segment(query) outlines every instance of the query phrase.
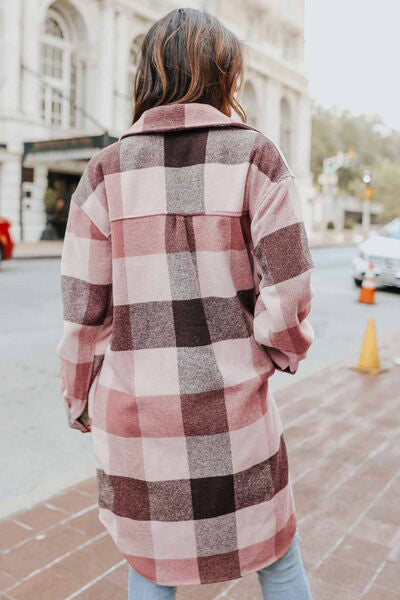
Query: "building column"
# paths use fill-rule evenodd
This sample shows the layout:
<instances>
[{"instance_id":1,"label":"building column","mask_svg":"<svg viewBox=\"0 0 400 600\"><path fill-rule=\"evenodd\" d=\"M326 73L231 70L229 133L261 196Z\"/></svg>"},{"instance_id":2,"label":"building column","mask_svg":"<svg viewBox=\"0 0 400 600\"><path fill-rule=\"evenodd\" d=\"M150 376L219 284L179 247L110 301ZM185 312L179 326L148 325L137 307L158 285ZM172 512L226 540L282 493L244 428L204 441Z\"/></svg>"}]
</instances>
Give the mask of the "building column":
<instances>
[{"instance_id":1,"label":"building column","mask_svg":"<svg viewBox=\"0 0 400 600\"><path fill-rule=\"evenodd\" d=\"M309 97L305 94L300 94L298 99L297 120L296 133L297 137L296 150L296 163L299 176L308 178L310 174L311 139L311 109Z\"/></svg>"},{"instance_id":2,"label":"building column","mask_svg":"<svg viewBox=\"0 0 400 600\"><path fill-rule=\"evenodd\" d=\"M1 216L9 220L12 224L11 233L15 241L20 240L20 225L19 204L20 192L21 170L21 158L18 154L8 156L1 166L1 187L0 191L1 207Z\"/></svg>"},{"instance_id":3,"label":"building column","mask_svg":"<svg viewBox=\"0 0 400 600\"><path fill-rule=\"evenodd\" d=\"M103 5L101 19L101 31L100 54L98 69L98 94L95 95L102 100L97 103L99 111L97 117L99 122L105 127L111 129L114 125L114 116L113 112L114 104L114 63L115 41L115 12L113 0L106 0Z\"/></svg>"},{"instance_id":4,"label":"building column","mask_svg":"<svg viewBox=\"0 0 400 600\"><path fill-rule=\"evenodd\" d=\"M2 26L2 65L3 75L2 79L3 83L1 91L2 105L3 111L9 114L16 114L20 107L21 66L21 42L22 38L21 23L21 0L14 0L3 3Z\"/></svg>"},{"instance_id":5,"label":"building column","mask_svg":"<svg viewBox=\"0 0 400 600\"><path fill-rule=\"evenodd\" d=\"M268 126L268 122L269 108L268 104L269 90L269 80L267 77L263 77L260 87L261 98L260 103L260 117L259 119L260 129L265 135L269 137Z\"/></svg>"},{"instance_id":6,"label":"building column","mask_svg":"<svg viewBox=\"0 0 400 600\"><path fill-rule=\"evenodd\" d=\"M128 63L129 49L135 35L130 20L126 18L126 14L121 12L116 14L116 26L115 30L116 44L115 71L114 88L118 95L114 99L116 109L114 126L121 132L129 127L131 118L133 113L133 97L129 107L128 94ZM128 112L128 105L130 110Z\"/></svg>"},{"instance_id":7,"label":"building column","mask_svg":"<svg viewBox=\"0 0 400 600\"><path fill-rule=\"evenodd\" d=\"M39 21L37 3L33 2L26 2L24 9L24 31L30 33L24 35L23 42L22 64L27 68L22 70L22 110L24 114L39 123L40 121L40 96L41 86L39 77L40 69L40 40L41 30L43 23Z\"/></svg>"},{"instance_id":8,"label":"building column","mask_svg":"<svg viewBox=\"0 0 400 600\"><path fill-rule=\"evenodd\" d=\"M46 216L44 206L44 197L48 184L48 169L46 164L41 164L34 167L34 179L33 184L24 184L25 187L31 191L31 197L23 199L23 217L24 241L30 242L34 242L38 241L46 225Z\"/></svg>"},{"instance_id":9,"label":"building column","mask_svg":"<svg viewBox=\"0 0 400 600\"><path fill-rule=\"evenodd\" d=\"M313 179L311 171L311 106L309 96L305 93L301 93L297 99L296 124L294 131L295 138L294 142L295 164L294 162L295 173L298 178L302 192L303 202L303 217L307 231L311 233L313 229L313 222L312 199L315 195L315 191L313 185Z\"/></svg>"},{"instance_id":10,"label":"building column","mask_svg":"<svg viewBox=\"0 0 400 600\"><path fill-rule=\"evenodd\" d=\"M279 146L280 128L280 98L281 92L279 83L271 77L267 80L266 93L266 119L265 134L275 143Z\"/></svg>"}]
</instances>

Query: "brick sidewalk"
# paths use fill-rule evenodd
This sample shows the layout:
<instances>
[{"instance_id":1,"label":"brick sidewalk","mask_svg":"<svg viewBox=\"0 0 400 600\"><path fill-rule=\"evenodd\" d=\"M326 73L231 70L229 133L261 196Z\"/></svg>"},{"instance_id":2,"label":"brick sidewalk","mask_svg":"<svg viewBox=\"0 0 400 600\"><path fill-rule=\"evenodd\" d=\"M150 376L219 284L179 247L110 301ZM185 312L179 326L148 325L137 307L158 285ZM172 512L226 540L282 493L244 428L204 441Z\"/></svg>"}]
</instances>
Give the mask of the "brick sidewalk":
<instances>
[{"instance_id":1,"label":"brick sidewalk","mask_svg":"<svg viewBox=\"0 0 400 600\"><path fill-rule=\"evenodd\" d=\"M387 373L376 376L365 376L346 369L344 365L336 364L275 395L284 427L297 511L303 558L309 576L314 600L399 600L400 594L400 367L394 367ZM73 600L127 600L127 566L98 519L96 481L91 479L58 494L29 510L12 515L0 523L0 538L3 552L0 579L1 598L21 600ZM185 586L178 589L178 600L261 600L257 579L254 574L238 580L215 585ZM384 360L400 354L400 334L381 353Z\"/></svg>"}]
</instances>

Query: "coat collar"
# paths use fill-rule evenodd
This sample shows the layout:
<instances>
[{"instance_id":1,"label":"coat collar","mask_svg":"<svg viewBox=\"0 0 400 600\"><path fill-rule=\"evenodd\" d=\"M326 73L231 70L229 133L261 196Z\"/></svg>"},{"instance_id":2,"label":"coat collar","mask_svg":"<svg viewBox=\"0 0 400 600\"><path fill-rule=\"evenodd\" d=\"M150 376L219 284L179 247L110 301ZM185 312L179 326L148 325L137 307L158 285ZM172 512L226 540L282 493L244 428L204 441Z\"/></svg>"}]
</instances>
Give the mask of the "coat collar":
<instances>
[{"instance_id":1,"label":"coat collar","mask_svg":"<svg viewBox=\"0 0 400 600\"><path fill-rule=\"evenodd\" d=\"M222 127L226 126L243 128L258 131L258 130L232 117L228 117L216 108L208 104L198 103L184 103L180 104L174 104L157 106L146 110L136 122L126 131L120 136L120 140L131 135L143 133L174 131L205 127Z\"/></svg>"}]
</instances>

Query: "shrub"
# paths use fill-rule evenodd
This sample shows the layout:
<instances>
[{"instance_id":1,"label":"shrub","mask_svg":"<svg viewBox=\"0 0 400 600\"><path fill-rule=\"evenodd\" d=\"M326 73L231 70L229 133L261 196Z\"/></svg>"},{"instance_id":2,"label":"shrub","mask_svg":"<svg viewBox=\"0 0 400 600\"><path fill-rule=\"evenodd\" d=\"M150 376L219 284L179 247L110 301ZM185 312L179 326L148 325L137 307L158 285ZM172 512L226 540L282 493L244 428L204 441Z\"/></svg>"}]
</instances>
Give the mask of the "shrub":
<instances>
[{"instance_id":1,"label":"shrub","mask_svg":"<svg viewBox=\"0 0 400 600\"><path fill-rule=\"evenodd\" d=\"M354 224L353 221L349 220L345 220L344 227L344 229L351 230L354 228Z\"/></svg>"},{"instance_id":2,"label":"shrub","mask_svg":"<svg viewBox=\"0 0 400 600\"><path fill-rule=\"evenodd\" d=\"M57 195L56 191L52 188L48 187L46 191L43 199L45 207L47 211L51 212L55 211L57 202Z\"/></svg>"}]
</instances>

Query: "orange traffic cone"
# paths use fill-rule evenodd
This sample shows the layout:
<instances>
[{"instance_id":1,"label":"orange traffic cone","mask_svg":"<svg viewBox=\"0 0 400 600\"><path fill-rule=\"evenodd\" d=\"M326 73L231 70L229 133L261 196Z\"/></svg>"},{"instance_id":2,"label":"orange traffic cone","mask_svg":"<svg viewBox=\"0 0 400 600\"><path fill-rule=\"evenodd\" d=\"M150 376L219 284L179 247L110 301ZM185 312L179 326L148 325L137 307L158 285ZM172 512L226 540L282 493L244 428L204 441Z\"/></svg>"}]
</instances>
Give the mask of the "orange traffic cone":
<instances>
[{"instance_id":1,"label":"orange traffic cone","mask_svg":"<svg viewBox=\"0 0 400 600\"><path fill-rule=\"evenodd\" d=\"M361 289L358 301L361 303L374 304L374 296L376 287L375 282L374 265L370 262L362 282Z\"/></svg>"},{"instance_id":2,"label":"orange traffic cone","mask_svg":"<svg viewBox=\"0 0 400 600\"><path fill-rule=\"evenodd\" d=\"M371 317L368 321L358 365L355 367L350 367L350 369L363 373L372 374L377 374L385 372L389 369L385 368L381 368L380 364L374 320Z\"/></svg>"}]
</instances>

